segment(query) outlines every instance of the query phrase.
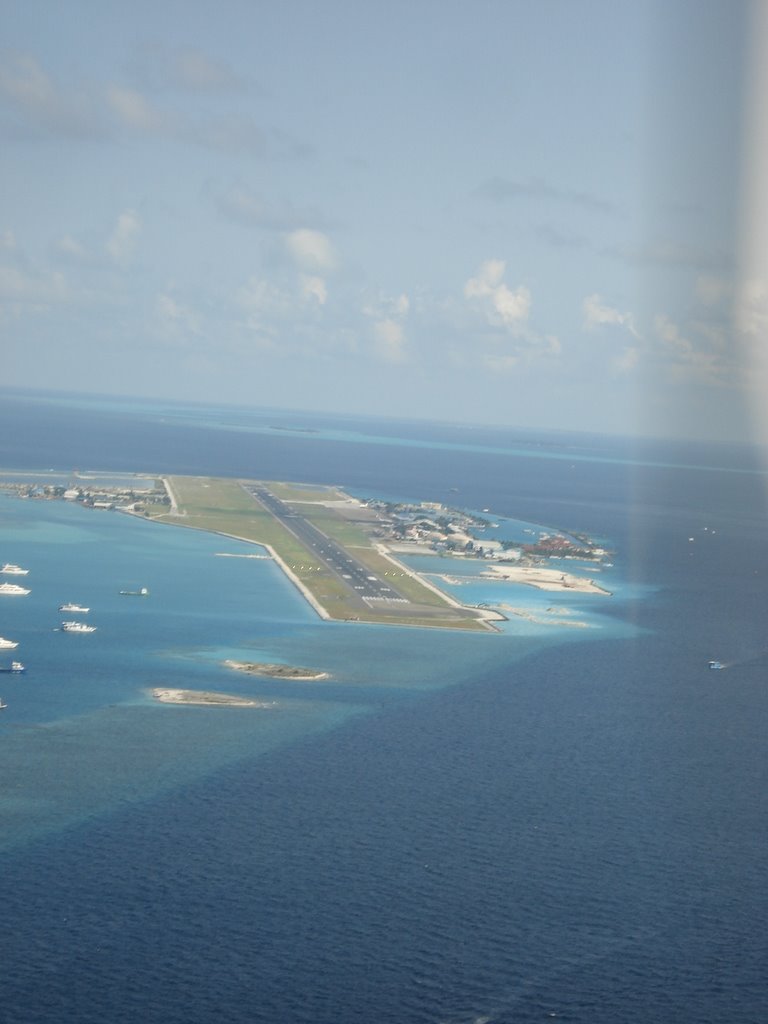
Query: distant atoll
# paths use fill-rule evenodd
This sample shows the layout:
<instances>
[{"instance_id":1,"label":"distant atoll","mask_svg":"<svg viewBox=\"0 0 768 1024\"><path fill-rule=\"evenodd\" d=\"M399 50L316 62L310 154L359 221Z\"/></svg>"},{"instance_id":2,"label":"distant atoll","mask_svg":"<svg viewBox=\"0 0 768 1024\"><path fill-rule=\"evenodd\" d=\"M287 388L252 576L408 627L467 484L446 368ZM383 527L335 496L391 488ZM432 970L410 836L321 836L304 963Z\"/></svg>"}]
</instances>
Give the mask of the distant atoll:
<instances>
[{"instance_id":1,"label":"distant atoll","mask_svg":"<svg viewBox=\"0 0 768 1024\"><path fill-rule=\"evenodd\" d=\"M276 663L266 663L237 661L228 659L223 662L225 666L231 669L249 674L265 676L276 678L284 678L296 680L312 681L329 678L329 673L312 669Z\"/></svg>"}]
</instances>

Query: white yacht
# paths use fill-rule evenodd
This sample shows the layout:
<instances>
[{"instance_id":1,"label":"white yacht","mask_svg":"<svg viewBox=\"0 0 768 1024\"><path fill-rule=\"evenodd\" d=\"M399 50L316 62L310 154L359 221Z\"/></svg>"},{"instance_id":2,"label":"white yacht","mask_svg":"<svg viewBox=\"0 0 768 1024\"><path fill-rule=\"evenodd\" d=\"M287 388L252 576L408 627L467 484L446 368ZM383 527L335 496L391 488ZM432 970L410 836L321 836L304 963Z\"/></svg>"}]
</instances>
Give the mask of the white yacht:
<instances>
[{"instance_id":1,"label":"white yacht","mask_svg":"<svg viewBox=\"0 0 768 1024\"><path fill-rule=\"evenodd\" d=\"M95 631L97 627L82 622L74 621L66 621L61 624L61 629L66 632L85 633L91 633Z\"/></svg>"},{"instance_id":2,"label":"white yacht","mask_svg":"<svg viewBox=\"0 0 768 1024\"><path fill-rule=\"evenodd\" d=\"M58 610L65 612L87 613L91 610L89 608L75 603L70 602L59 606Z\"/></svg>"},{"instance_id":3,"label":"white yacht","mask_svg":"<svg viewBox=\"0 0 768 1024\"><path fill-rule=\"evenodd\" d=\"M7 563L0 569L0 573L10 575L27 575L29 571L17 565Z\"/></svg>"},{"instance_id":4,"label":"white yacht","mask_svg":"<svg viewBox=\"0 0 768 1024\"><path fill-rule=\"evenodd\" d=\"M0 595L13 596L19 596L28 595L31 591L28 589L12 583L4 582L0 585Z\"/></svg>"},{"instance_id":5,"label":"white yacht","mask_svg":"<svg viewBox=\"0 0 768 1024\"><path fill-rule=\"evenodd\" d=\"M13 641L0 636L0 649L14 649L18 646L18 642Z\"/></svg>"}]
</instances>

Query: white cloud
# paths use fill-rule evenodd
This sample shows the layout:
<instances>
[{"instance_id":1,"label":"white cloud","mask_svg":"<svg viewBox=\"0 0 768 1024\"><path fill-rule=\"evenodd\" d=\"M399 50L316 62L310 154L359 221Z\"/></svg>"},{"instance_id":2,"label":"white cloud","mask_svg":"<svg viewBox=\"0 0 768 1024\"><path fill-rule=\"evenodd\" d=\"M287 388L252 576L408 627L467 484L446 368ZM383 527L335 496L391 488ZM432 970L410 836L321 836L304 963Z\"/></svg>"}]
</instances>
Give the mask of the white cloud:
<instances>
[{"instance_id":1,"label":"white cloud","mask_svg":"<svg viewBox=\"0 0 768 1024\"><path fill-rule=\"evenodd\" d=\"M66 286L64 276L58 273L47 276L26 272L19 267L3 266L0 269L0 297L16 300L48 301L54 298L63 298L66 294Z\"/></svg>"},{"instance_id":2,"label":"white cloud","mask_svg":"<svg viewBox=\"0 0 768 1024\"><path fill-rule=\"evenodd\" d=\"M88 256L87 250L83 244L73 237L69 235L64 235L55 244L56 251L61 255L72 261L79 262L86 260Z\"/></svg>"},{"instance_id":3,"label":"white cloud","mask_svg":"<svg viewBox=\"0 0 768 1024\"><path fill-rule=\"evenodd\" d=\"M503 281L506 265L502 260L492 259L484 262L480 267L475 277L471 278L465 283L464 290L465 297L479 305L484 311L489 322L495 326L500 326L515 333L522 329L530 316L531 304L531 292L525 285L520 285L513 291Z\"/></svg>"},{"instance_id":4,"label":"white cloud","mask_svg":"<svg viewBox=\"0 0 768 1024\"><path fill-rule=\"evenodd\" d=\"M306 300L314 299L321 306L325 304L327 300L327 288L325 282L320 276L300 275L300 281L302 298Z\"/></svg>"},{"instance_id":5,"label":"white cloud","mask_svg":"<svg viewBox=\"0 0 768 1024\"><path fill-rule=\"evenodd\" d=\"M299 269L308 273L318 273L323 274L331 272L336 268L337 258L334 248L328 237L320 231L303 228L291 232L286 235L285 242L288 251Z\"/></svg>"},{"instance_id":6,"label":"white cloud","mask_svg":"<svg viewBox=\"0 0 768 1024\"><path fill-rule=\"evenodd\" d=\"M376 322L373 326L376 353L383 361L391 363L404 363L407 358L405 350L405 334L401 324L390 318Z\"/></svg>"},{"instance_id":7,"label":"white cloud","mask_svg":"<svg viewBox=\"0 0 768 1024\"><path fill-rule=\"evenodd\" d=\"M410 300L407 294L403 293L394 297L381 294L369 299L362 308L363 314L374 319L390 318L400 320L406 318L410 310Z\"/></svg>"},{"instance_id":8,"label":"white cloud","mask_svg":"<svg viewBox=\"0 0 768 1024\"><path fill-rule=\"evenodd\" d=\"M499 259L489 259L482 263L473 277L465 281L464 294L475 314L481 314L487 327L479 333L474 325L463 332L471 339L473 351L472 361L495 373L509 373L520 367L529 366L543 359L553 359L561 354L562 344L555 334L545 334L531 323L532 297L530 289L523 283L512 289L505 280L506 262ZM483 351L482 347L486 341L494 347Z\"/></svg>"},{"instance_id":9,"label":"white cloud","mask_svg":"<svg viewBox=\"0 0 768 1024\"><path fill-rule=\"evenodd\" d=\"M99 139L129 135L148 136L210 149L246 154L263 158L292 159L306 157L311 150L307 144L275 128L264 129L246 112L189 115L173 107L153 105L143 92L119 82L97 82L78 87L66 82L53 82L36 58L21 54L0 56L0 105L8 113L0 121L0 131L13 133L15 137L46 136L75 139ZM238 87L238 78L223 65L218 65L194 50L177 55L157 83L190 92L217 92Z\"/></svg>"},{"instance_id":10,"label":"white cloud","mask_svg":"<svg viewBox=\"0 0 768 1024\"><path fill-rule=\"evenodd\" d=\"M604 303L601 296L595 293L585 298L583 302L584 327L588 330L606 326L620 326L626 328L634 337L639 337L634 321L633 313L629 312L622 312Z\"/></svg>"},{"instance_id":11,"label":"white cloud","mask_svg":"<svg viewBox=\"0 0 768 1024\"><path fill-rule=\"evenodd\" d=\"M694 350L691 342L683 336L678 325L666 314L658 314L654 320L654 325L657 335L672 351L687 358Z\"/></svg>"},{"instance_id":12,"label":"white cloud","mask_svg":"<svg viewBox=\"0 0 768 1024\"><path fill-rule=\"evenodd\" d=\"M299 288L302 299L316 301L320 306L325 305L328 295L326 275L333 272L337 264L337 257L333 246L328 237L320 231L303 228L287 233L284 238L286 248L299 272Z\"/></svg>"},{"instance_id":13,"label":"white cloud","mask_svg":"<svg viewBox=\"0 0 768 1024\"><path fill-rule=\"evenodd\" d=\"M132 89L111 86L108 91L107 96L108 103L121 124L130 129L150 134L161 132L170 125L168 120L158 111L151 106L144 96Z\"/></svg>"},{"instance_id":14,"label":"white cloud","mask_svg":"<svg viewBox=\"0 0 768 1024\"><path fill-rule=\"evenodd\" d=\"M613 364L615 369L620 373L630 373L638 366L640 358L640 349L636 346L629 346L624 349L623 353L614 360Z\"/></svg>"},{"instance_id":15,"label":"white cloud","mask_svg":"<svg viewBox=\"0 0 768 1024\"><path fill-rule=\"evenodd\" d=\"M245 87L245 82L230 66L196 49L174 50L160 44L146 44L139 49L129 63L130 75L140 84L151 91L179 90L194 93L208 93L241 92Z\"/></svg>"},{"instance_id":16,"label":"white cloud","mask_svg":"<svg viewBox=\"0 0 768 1024\"><path fill-rule=\"evenodd\" d=\"M29 313L39 314L45 312L52 306L71 301L72 297L64 275L57 273L48 274L14 265L0 265L0 318L7 316L17 318Z\"/></svg>"},{"instance_id":17,"label":"white cloud","mask_svg":"<svg viewBox=\"0 0 768 1024\"><path fill-rule=\"evenodd\" d=\"M288 318L294 316L296 311L296 299L271 283L253 274L235 293L235 302L242 311L244 317L239 324L245 328L253 341L253 335L258 335L262 347L274 347L273 341L267 344L267 339L274 339L278 333L278 326Z\"/></svg>"},{"instance_id":18,"label":"white cloud","mask_svg":"<svg viewBox=\"0 0 768 1024\"><path fill-rule=\"evenodd\" d=\"M207 117L190 117L174 110L160 109L152 104L147 97L137 90L112 84L106 91L106 102L116 126L124 131L146 136L194 145L213 150L243 152L263 157L270 155L298 155L298 146L290 140L269 138L266 133L247 116L219 115L215 118ZM297 151L289 154L290 147Z\"/></svg>"},{"instance_id":19,"label":"white cloud","mask_svg":"<svg viewBox=\"0 0 768 1024\"><path fill-rule=\"evenodd\" d=\"M394 300L395 313L400 316L406 316L410 309L410 301L407 295L403 293Z\"/></svg>"},{"instance_id":20,"label":"white cloud","mask_svg":"<svg viewBox=\"0 0 768 1024\"><path fill-rule=\"evenodd\" d=\"M763 281L756 279L747 279L741 283L737 291L734 317L737 328L742 334L751 339L764 338L768 327L768 289Z\"/></svg>"},{"instance_id":21,"label":"white cloud","mask_svg":"<svg viewBox=\"0 0 768 1024\"><path fill-rule=\"evenodd\" d=\"M79 138L103 137L105 126L98 102L88 93L63 90L54 84L34 57L24 54L6 54L0 63L0 99L19 119L24 130L66 137Z\"/></svg>"},{"instance_id":22,"label":"white cloud","mask_svg":"<svg viewBox=\"0 0 768 1024\"><path fill-rule=\"evenodd\" d=\"M141 226L140 220L135 212L130 209L120 214L115 227L106 244L106 250L109 256L119 265L124 265L128 263L134 252Z\"/></svg>"},{"instance_id":23,"label":"white cloud","mask_svg":"<svg viewBox=\"0 0 768 1024\"><path fill-rule=\"evenodd\" d=\"M156 300L156 315L162 332L167 336L176 338L185 335L200 335L199 317L189 308L184 306L171 296L166 293L161 293Z\"/></svg>"},{"instance_id":24,"label":"white cloud","mask_svg":"<svg viewBox=\"0 0 768 1024\"><path fill-rule=\"evenodd\" d=\"M504 275L506 265L504 261L496 259L490 259L481 264L476 277L467 281L465 285L465 294L467 298L481 297L491 294L493 289L499 285Z\"/></svg>"},{"instance_id":25,"label":"white cloud","mask_svg":"<svg viewBox=\"0 0 768 1024\"><path fill-rule=\"evenodd\" d=\"M410 300L404 292L395 297L391 297L380 295L363 306L362 313L374 321L372 326L374 354L385 363L402 363L407 361L408 355L406 347L407 341L403 322L407 317L410 310Z\"/></svg>"},{"instance_id":26,"label":"white cloud","mask_svg":"<svg viewBox=\"0 0 768 1024\"><path fill-rule=\"evenodd\" d=\"M16 101L19 105L30 110L41 110L55 103L55 92L48 78L37 61L29 55L15 55L0 69L0 88L5 96Z\"/></svg>"},{"instance_id":27,"label":"white cloud","mask_svg":"<svg viewBox=\"0 0 768 1024\"><path fill-rule=\"evenodd\" d=\"M274 285L253 274L237 292L236 298L239 305L251 313L268 313L281 312L288 309L290 305L289 298Z\"/></svg>"},{"instance_id":28,"label":"white cloud","mask_svg":"<svg viewBox=\"0 0 768 1024\"><path fill-rule=\"evenodd\" d=\"M695 344L667 314L657 314L654 320L654 327L657 335L664 345L664 353L672 359L672 364L679 374L686 376L692 376L711 384L722 384L728 376L728 369L718 352L708 350L704 347L707 343L706 338L698 339Z\"/></svg>"},{"instance_id":29,"label":"white cloud","mask_svg":"<svg viewBox=\"0 0 768 1024\"><path fill-rule=\"evenodd\" d=\"M544 356L559 356L562 351L562 346L558 337L554 335L543 336L529 332L523 343L517 338L507 346L505 351L493 351L482 354L480 358L483 365L495 373L508 373L523 367L530 366Z\"/></svg>"},{"instance_id":30,"label":"white cloud","mask_svg":"<svg viewBox=\"0 0 768 1024\"><path fill-rule=\"evenodd\" d=\"M60 272L51 272L33 263L21 249L12 230L6 229L0 235L0 304L3 314L10 314L15 318L29 312L40 313L55 305L71 301L73 296L65 276Z\"/></svg>"},{"instance_id":31,"label":"white cloud","mask_svg":"<svg viewBox=\"0 0 768 1024\"><path fill-rule=\"evenodd\" d=\"M513 292L505 284L501 284L494 290L493 301L496 312L505 326L512 326L529 318L531 305L531 294L527 286L520 286Z\"/></svg>"}]
</instances>

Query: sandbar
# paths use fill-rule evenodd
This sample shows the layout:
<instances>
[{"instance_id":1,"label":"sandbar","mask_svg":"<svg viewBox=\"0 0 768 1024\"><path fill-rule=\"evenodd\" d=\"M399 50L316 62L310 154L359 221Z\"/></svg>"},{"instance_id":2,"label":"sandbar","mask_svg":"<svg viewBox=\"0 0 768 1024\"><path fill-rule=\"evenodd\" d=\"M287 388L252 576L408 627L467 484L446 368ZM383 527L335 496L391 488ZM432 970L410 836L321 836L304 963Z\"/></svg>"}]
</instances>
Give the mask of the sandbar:
<instances>
[{"instance_id":1,"label":"sandbar","mask_svg":"<svg viewBox=\"0 0 768 1024\"><path fill-rule=\"evenodd\" d=\"M599 594L610 596L611 592L596 584L594 580L565 573L558 569L552 569L535 566L521 566L499 565L490 567L481 574L484 576L529 585L546 591L568 591L582 593Z\"/></svg>"},{"instance_id":2,"label":"sandbar","mask_svg":"<svg viewBox=\"0 0 768 1024\"><path fill-rule=\"evenodd\" d=\"M183 689L155 688L150 692L155 700L164 703L191 705L222 706L269 708L276 706L276 702L267 702L245 697L209 691L200 691Z\"/></svg>"},{"instance_id":3,"label":"sandbar","mask_svg":"<svg viewBox=\"0 0 768 1024\"><path fill-rule=\"evenodd\" d=\"M243 662L227 659L223 664L228 668L250 674L266 676L277 678L285 678L295 680L308 680L312 681L329 678L329 673L306 668L297 667L276 663Z\"/></svg>"}]
</instances>

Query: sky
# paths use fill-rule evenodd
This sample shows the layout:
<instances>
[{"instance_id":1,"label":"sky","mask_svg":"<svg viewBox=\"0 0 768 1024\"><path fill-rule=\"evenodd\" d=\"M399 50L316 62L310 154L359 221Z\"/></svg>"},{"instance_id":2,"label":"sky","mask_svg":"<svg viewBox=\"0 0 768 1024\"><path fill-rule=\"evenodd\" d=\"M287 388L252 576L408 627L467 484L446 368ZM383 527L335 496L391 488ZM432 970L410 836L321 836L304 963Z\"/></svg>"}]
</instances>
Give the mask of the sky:
<instances>
[{"instance_id":1,"label":"sky","mask_svg":"<svg viewBox=\"0 0 768 1024\"><path fill-rule=\"evenodd\" d=\"M750 406L764 393L765 377L749 358L764 325L768 285L746 276L740 264L747 5L725 0L556 0L249 2L0 2L4 31L0 62L0 327L4 386L626 434L745 440L753 430Z\"/></svg>"}]
</instances>

